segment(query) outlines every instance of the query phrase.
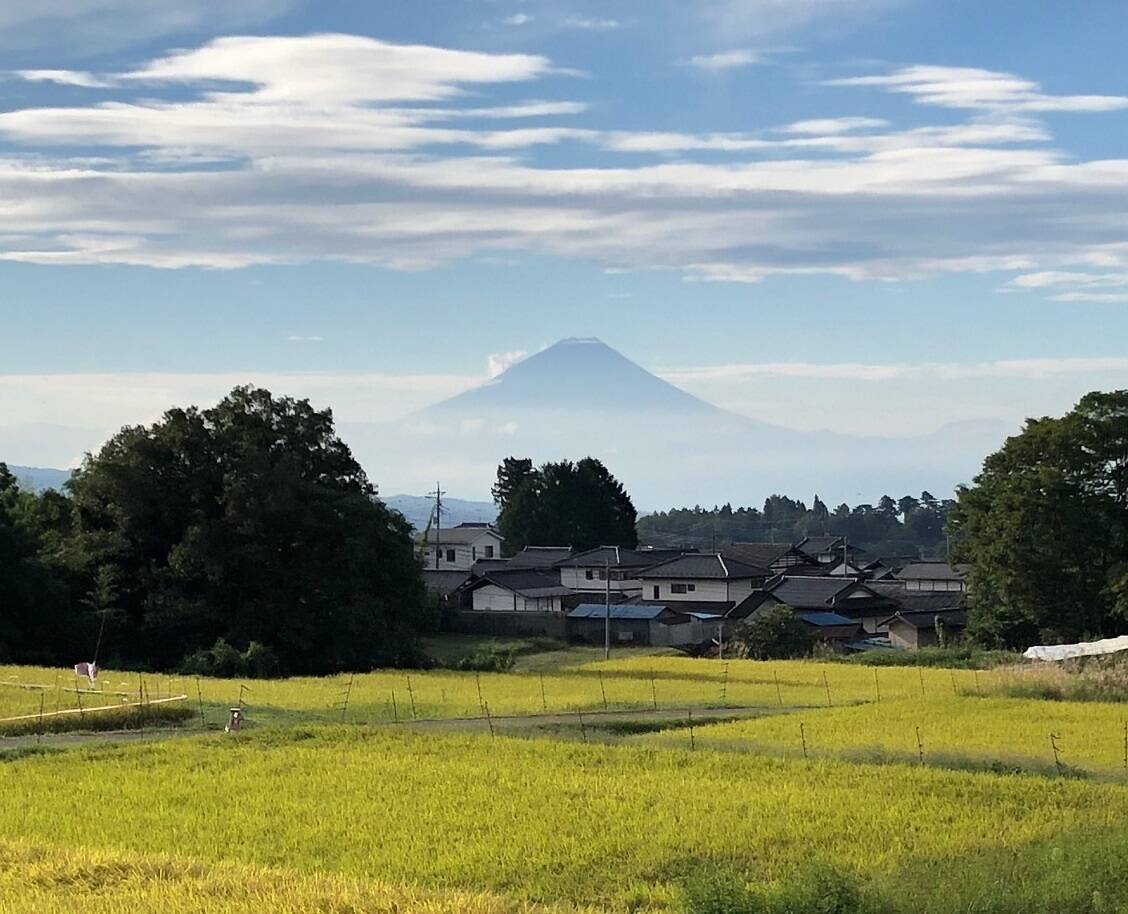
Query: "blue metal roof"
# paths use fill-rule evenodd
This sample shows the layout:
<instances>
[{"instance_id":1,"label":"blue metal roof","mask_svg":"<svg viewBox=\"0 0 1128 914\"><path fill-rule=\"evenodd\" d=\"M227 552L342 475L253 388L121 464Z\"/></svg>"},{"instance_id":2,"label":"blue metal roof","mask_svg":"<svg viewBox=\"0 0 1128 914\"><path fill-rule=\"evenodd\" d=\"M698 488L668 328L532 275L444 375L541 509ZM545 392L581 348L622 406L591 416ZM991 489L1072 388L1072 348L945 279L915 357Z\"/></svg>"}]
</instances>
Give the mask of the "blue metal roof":
<instances>
[{"instance_id":1,"label":"blue metal roof","mask_svg":"<svg viewBox=\"0 0 1128 914\"><path fill-rule=\"evenodd\" d=\"M616 619L651 620L663 614L669 607L664 604L611 604L610 609L611 618ZM568 613L568 618L580 619L587 618L595 618L602 619L606 617L607 609L606 604L580 604Z\"/></svg>"},{"instance_id":2,"label":"blue metal roof","mask_svg":"<svg viewBox=\"0 0 1128 914\"><path fill-rule=\"evenodd\" d=\"M857 625L856 621L836 613L831 612L809 611L796 612L797 617L807 624L821 627L826 626L840 626Z\"/></svg>"}]
</instances>

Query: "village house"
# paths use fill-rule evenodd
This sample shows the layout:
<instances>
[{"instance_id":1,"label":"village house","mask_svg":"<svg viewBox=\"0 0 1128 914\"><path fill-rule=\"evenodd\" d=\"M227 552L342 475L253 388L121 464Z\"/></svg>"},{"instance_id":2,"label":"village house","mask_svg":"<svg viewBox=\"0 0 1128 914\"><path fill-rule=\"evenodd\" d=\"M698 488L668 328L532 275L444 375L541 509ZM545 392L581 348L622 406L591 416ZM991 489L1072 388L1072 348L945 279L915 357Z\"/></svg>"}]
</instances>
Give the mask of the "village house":
<instances>
[{"instance_id":1,"label":"village house","mask_svg":"<svg viewBox=\"0 0 1128 914\"><path fill-rule=\"evenodd\" d=\"M643 585L642 597L647 602L667 602L683 604L707 604L719 614L723 614L750 596L771 575L768 569L714 553L710 554L685 554L643 570L637 574Z\"/></svg>"},{"instance_id":2,"label":"village house","mask_svg":"<svg viewBox=\"0 0 1128 914\"><path fill-rule=\"evenodd\" d=\"M802 553L794 545L768 542L735 542L722 547L721 552L725 557L729 557L745 563L769 569L773 574L794 573L794 569L801 567L813 567L817 564L812 558Z\"/></svg>"},{"instance_id":3,"label":"village house","mask_svg":"<svg viewBox=\"0 0 1128 914\"><path fill-rule=\"evenodd\" d=\"M906 591L959 592L966 592L966 583L967 565L951 565L947 562L918 562L905 565L896 574L897 580L901 581Z\"/></svg>"},{"instance_id":4,"label":"village house","mask_svg":"<svg viewBox=\"0 0 1128 914\"><path fill-rule=\"evenodd\" d=\"M580 592L594 592L603 593L608 590L616 596L641 596L643 584L638 574L645 569L679 556L680 552L669 550L633 550L615 546L595 548L563 559L556 564L562 584Z\"/></svg>"},{"instance_id":5,"label":"village house","mask_svg":"<svg viewBox=\"0 0 1128 914\"><path fill-rule=\"evenodd\" d=\"M860 624L864 633L872 635L887 630L883 623L899 608L896 603L860 582L849 578L825 576L782 576L766 583L765 590L771 598L800 612L833 612Z\"/></svg>"},{"instance_id":6,"label":"village house","mask_svg":"<svg viewBox=\"0 0 1128 914\"><path fill-rule=\"evenodd\" d=\"M479 560L500 558L503 538L493 526L483 523L464 523L447 529L432 529L418 538L418 549L425 569L437 571L470 571Z\"/></svg>"},{"instance_id":7,"label":"village house","mask_svg":"<svg viewBox=\"0 0 1128 914\"><path fill-rule=\"evenodd\" d=\"M961 609L950 609L938 611L899 611L884 621L891 646L898 649L917 650L924 647L948 644L961 638L967 625L967 612Z\"/></svg>"},{"instance_id":8,"label":"village house","mask_svg":"<svg viewBox=\"0 0 1128 914\"><path fill-rule=\"evenodd\" d=\"M683 612L677 604L631 602L614 604L583 603L567 613L568 640L592 644L604 644L609 614L612 643L619 645L646 646L696 647L707 643L716 637L722 617Z\"/></svg>"}]
</instances>

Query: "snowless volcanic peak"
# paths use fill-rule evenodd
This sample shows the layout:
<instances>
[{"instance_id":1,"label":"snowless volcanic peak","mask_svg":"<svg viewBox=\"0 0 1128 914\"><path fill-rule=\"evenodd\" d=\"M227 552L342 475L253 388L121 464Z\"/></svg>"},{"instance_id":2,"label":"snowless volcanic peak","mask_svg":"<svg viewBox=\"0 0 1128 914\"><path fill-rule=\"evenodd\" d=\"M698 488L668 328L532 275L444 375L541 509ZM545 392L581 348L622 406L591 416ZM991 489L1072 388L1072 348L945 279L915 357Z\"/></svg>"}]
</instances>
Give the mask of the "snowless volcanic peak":
<instances>
[{"instance_id":1,"label":"snowless volcanic peak","mask_svg":"<svg viewBox=\"0 0 1128 914\"><path fill-rule=\"evenodd\" d=\"M720 412L716 408L650 373L598 339L569 337L515 364L485 384L431 407L427 412L498 408L520 409L554 407L570 409L600 409L604 408L706 412Z\"/></svg>"}]
</instances>

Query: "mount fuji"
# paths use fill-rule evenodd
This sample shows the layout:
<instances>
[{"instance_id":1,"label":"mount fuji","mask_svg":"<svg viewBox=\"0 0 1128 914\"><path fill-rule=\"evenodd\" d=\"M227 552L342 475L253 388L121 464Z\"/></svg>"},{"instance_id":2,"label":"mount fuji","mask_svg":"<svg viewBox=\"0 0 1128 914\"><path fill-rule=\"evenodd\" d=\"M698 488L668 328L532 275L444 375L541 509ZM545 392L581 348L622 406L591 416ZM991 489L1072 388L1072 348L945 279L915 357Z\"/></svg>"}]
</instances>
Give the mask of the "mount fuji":
<instances>
[{"instance_id":1,"label":"mount fuji","mask_svg":"<svg viewBox=\"0 0 1128 914\"><path fill-rule=\"evenodd\" d=\"M897 495L925 490L946 494L976 473L984 457L1001 445L1008 430L1001 422L957 423L922 437L858 437L829 432L797 431L724 410L662 380L597 339L565 339L517 363L486 383L389 424L343 423L340 432L383 490L424 491L440 480L444 489L469 497L485 497L500 461L507 456L528 456L536 462L590 456L600 458L623 483L641 508L661 508L680 504L755 503L776 492L809 498L815 492L828 501L874 501L883 493Z\"/></svg>"}]
</instances>

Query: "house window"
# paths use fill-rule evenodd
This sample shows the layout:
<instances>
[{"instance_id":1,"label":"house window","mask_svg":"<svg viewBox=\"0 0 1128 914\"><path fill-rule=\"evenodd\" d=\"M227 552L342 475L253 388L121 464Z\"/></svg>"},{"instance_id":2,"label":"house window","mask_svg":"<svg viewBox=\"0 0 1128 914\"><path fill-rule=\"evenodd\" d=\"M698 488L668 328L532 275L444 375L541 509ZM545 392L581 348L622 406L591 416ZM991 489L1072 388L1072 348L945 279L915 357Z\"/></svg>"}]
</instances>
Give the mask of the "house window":
<instances>
[{"instance_id":1,"label":"house window","mask_svg":"<svg viewBox=\"0 0 1128 914\"><path fill-rule=\"evenodd\" d=\"M484 547L484 554L487 559L491 559L494 558L494 545L488 545Z\"/></svg>"},{"instance_id":2,"label":"house window","mask_svg":"<svg viewBox=\"0 0 1128 914\"><path fill-rule=\"evenodd\" d=\"M652 599L656 600L660 599L660 587L656 584L653 588L653 594Z\"/></svg>"},{"instance_id":3,"label":"house window","mask_svg":"<svg viewBox=\"0 0 1128 914\"><path fill-rule=\"evenodd\" d=\"M694 583L673 583L671 586L671 593L676 594L685 594L689 592L694 592L696 588Z\"/></svg>"},{"instance_id":4,"label":"house window","mask_svg":"<svg viewBox=\"0 0 1128 914\"><path fill-rule=\"evenodd\" d=\"M451 563L455 562L456 558L456 551L453 549L446 549L446 561Z\"/></svg>"},{"instance_id":5,"label":"house window","mask_svg":"<svg viewBox=\"0 0 1128 914\"><path fill-rule=\"evenodd\" d=\"M585 579L590 581L594 579L594 574L592 569L585 569Z\"/></svg>"},{"instance_id":6,"label":"house window","mask_svg":"<svg viewBox=\"0 0 1128 914\"><path fill-rule=\"evenodd\" d=\"M607 580L607 569L599 569L598 575L601 582Z\"/></svg>"}]
</instances>

